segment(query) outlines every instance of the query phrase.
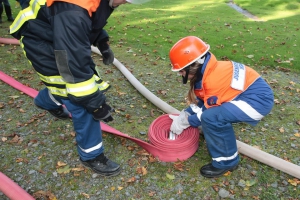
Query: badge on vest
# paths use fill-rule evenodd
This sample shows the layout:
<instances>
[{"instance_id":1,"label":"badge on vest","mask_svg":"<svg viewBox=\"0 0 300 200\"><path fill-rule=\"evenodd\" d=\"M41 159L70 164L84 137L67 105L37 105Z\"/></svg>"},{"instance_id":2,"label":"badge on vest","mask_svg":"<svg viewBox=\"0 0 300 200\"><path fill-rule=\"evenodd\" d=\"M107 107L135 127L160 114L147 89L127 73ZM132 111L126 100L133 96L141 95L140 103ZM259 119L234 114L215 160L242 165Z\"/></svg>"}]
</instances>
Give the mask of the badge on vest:
<instances>
[{"instance_id":1,"label":"badge on vest","mask_svg":"<svg viewBox=\"0 0 300 200\"><path fill-rule=\"evenodd\" d=\"M217 103L218 97L216 96L212 96L207 99L207 104L210 106L216 105Z\"/></svg>"},{"instance_id":2,"label":"badge on vest","mask_svg":"<svg viewBox=\"0 0 300 200\"><path fill-rule=\"evenodd\" d=\"M235 62L232 61L233 71L231 85L232 88L238 90L243 91L244 89L245 82L246 68L243 64Z\"/></svg>"}]
</instances>

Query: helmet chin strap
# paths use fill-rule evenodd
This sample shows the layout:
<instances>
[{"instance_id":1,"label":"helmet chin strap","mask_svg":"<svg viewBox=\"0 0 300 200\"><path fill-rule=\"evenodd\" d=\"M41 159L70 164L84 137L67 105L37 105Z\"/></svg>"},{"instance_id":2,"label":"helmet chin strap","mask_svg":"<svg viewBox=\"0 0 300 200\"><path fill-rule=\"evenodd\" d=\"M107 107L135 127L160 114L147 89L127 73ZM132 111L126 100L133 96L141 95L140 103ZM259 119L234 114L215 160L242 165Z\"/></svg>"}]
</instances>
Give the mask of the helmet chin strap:
<instances>
[{"instance_id":1,"label":"helmet chin strap","mask_svg":"<svg viewBox=\"0 0 300 200\"><path fill-rule=\"evenodd\" d=\"M186 84L188 80L189 72L190 67L189 66L184 69L186 73L184 77L183 75L182 77L183 84Z\"/></svg>"},{"instance_id":2,"label":"helmet chin strap","mask_svg":"<svg viewBox=\"0 0 300 200\"><path fill-rule=\"evenodd\" d=\"M187 67L182 70L185 70L186 73L184 77L183 75L182 77L183 84L186 84L187 83L189 74L190 66ZM201 69L205 61L206 56L205 55L203 56L196 61L200 64L199 70L200 68L200 72L199 74L201 74L201 78L202 78ZM197 75L199 73L195 74Z\"/></svg>"}]
</instances>

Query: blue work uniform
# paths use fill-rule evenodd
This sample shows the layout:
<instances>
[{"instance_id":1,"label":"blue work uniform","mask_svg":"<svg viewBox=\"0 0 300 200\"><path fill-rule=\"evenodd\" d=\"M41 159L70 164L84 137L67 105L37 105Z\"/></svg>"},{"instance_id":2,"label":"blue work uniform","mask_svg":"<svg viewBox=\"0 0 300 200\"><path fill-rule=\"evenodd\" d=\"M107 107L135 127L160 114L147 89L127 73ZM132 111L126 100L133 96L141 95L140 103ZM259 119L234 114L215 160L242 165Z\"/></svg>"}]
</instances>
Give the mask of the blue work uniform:
<instances>
[{"instance_id":1,"label":"blue work uniform","mask_svg":"<svg viewBox=\"0 0 300 200\"><path fill-rule=\"evenodd\" d=\"M232 125L233 123L244 122L254 126L265 116L270 112L274 104L274 99L273 92L269 85L252 69L242 64L231 61L217 61L214 55L209 52L202 67L197 73L200 73L198 77L203 77L196 82L194 87L196 96L199 101L196 110L192 105L185 109L191 115L187 118L191 126L196 127L201 126L205 139L208 150L212 158L212 165L217 168L221 169L225 169L236 166L239 162L239 158L234 130ZM202 114L198 112L200 108ZM202 95L197 91L200 90Z\"/></svg>"}]
</instances>

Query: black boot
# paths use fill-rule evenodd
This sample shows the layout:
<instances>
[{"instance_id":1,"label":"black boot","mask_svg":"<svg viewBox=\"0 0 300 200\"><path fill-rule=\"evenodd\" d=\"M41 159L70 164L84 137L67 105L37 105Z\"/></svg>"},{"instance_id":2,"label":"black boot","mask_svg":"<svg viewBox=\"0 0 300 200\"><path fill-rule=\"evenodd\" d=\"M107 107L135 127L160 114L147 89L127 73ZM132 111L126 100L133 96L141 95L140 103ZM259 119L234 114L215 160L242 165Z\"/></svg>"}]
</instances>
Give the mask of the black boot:
<instances>
[{"instance_id":1,"label":"black boot","mask_svg":"<svg viewBox=\"0 0 300 200\"><path fill-rule=\"evenodd\" d=\"M224 174L229 171L231 172L238 168L238 165L225 169L223 169L215 168L210 162L209 164L202 166L200 170L201 175L208 178L214 178L222 176Z\"/></svg>"},{"instance_id":2,"label":"black boot","mask_svg":"<svg viewBox=\"0 0 300 200\"><path fill-rule=\"evenodd\" d=\"M51 110L49 110L45 109L39 106L34 102L35 106L36 106L41 109L48 111L50 114L59 119L65 120L66 119L70 119L70 114L69 112L65 107L61 106L57 109Z\"/></svg>"},{"instance_id":3,"label":"black boot","mask_svg":"<svg viewBox=\"0 0 300 200\"><path fill-rule=\"evenodd\" d=\"M80 160L84 166L91 168L93 171L103 176L107 176L107 177L111 176L115 176L119 174L121 171L120 166L116 163L107 158L106 157L106 156L102 153L94 159L85 161Z\"/></svg>"},{"instance_id":4,"label":"black boot","mask_svg":"<svg viewBox=\"0 0 300 200\"><path fill-rule=\"evenodd\" d=\"M11 22L14 21L14 17L13 19L12 14L11 7L6 5L5 6L5 11L9 22L10 20Z\"/></svg>"}]
</instances>

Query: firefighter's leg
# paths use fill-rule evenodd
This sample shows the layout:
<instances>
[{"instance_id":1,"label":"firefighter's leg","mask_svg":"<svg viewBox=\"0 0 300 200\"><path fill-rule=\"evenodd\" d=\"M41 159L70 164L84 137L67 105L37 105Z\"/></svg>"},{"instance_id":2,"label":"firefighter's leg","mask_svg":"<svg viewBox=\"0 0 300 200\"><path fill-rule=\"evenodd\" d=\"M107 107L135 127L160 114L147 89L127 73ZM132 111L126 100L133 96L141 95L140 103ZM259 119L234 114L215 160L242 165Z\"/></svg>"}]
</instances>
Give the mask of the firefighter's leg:
<instances>
[{"instance_id":1,"label":"firefighter's leg","mask_svg":"<svg viewBox=\"0 0 300 200\"><path fill-rule=\"evenodd\" d=\"M45 89L40 90L38 94L34 99L34 103L37 107L41 109L46 110L52 115L57 118L62 119L70 119L70 114L68 110L64 107L63 107L61 103L55 99L53 95L49 92L48 88L43 88Z\"/></svg>"},{"instance_id":2,"label":"firefighter's leg","mask_svg":"<svg viewBox=\"0 0 300 200\"><path fill-rule=\"evenodd\" d=\"M236 140L232 124L233 123L238 121L238 119L224 108L222 106L218 106L205 110L201 116L202 130L203 131L207 147L208 150L212 158L212 162L207 165L203 166L200 171L203 176L210 177L217 177L222 175L228 171L235 170L239 162L239 156L238 154Z\"/></svg>"},{"instance_id":3,"label":"firefighter's leg","mask_svg":"<svg viewBox=\"0 0 300 200\"><path fill-rule=\"evenodd\" d=\"M44 31L50 28L50 26L43 22L38 20L28 22L28 28L32 28L31 29L23 33L23 36L20 41L20 44L24 51L26 57L30 63L38 73L41 79L47 86L52 88L52 90L48 90L48 88L42 89L34 100L35 105L40 108L49 111L49 113L56 117L60 119L69 119L70 115L68 111L62 106L62 102L54 97L50 91L55 90L64 91L65 89L63 88L65 84L60 81L61 85L56 85L57 80L59 76L59 73L56 67L55 59L53 51L52 43L49 42L50 34L47 39L47 34L39 35ZM50 80L53 80L53 76L57 79L52 84ZM33 30L41 31L40 32L32 33Z\"/></svg>"},{"instance_id":4,"label":"firefighter's leg","mask_svg":"<svg viewBox=\"0 0 300 200\"><path fill-rule=\"evenodd\" d=\"M11 7L8 1L9 0L5 0L3 1L6 14L8 21L12 21L10 22L14 21L14 19L12 15L12 12Z\"/></svg>"},{"instance_id":5,"label":"firefighter's leg","mask_svg":"<svg viewBox=\"0 0 300 200\"><path fill-rule=\"evenodd\" d=\"M80 157L80 161L86 166L90 168L97 173L104 176L112 176L116 175L120 173L120 166L116 163L107 158L104 154L104 149L102 139L102 133L99 121L95 120L91 114L83 107L79 105L68 100L61 100L70 112L71 112L72 116L73 125L76 132L76 137L77 147L78 153Z\"/></svg>"}]
</instances>

